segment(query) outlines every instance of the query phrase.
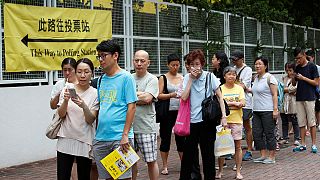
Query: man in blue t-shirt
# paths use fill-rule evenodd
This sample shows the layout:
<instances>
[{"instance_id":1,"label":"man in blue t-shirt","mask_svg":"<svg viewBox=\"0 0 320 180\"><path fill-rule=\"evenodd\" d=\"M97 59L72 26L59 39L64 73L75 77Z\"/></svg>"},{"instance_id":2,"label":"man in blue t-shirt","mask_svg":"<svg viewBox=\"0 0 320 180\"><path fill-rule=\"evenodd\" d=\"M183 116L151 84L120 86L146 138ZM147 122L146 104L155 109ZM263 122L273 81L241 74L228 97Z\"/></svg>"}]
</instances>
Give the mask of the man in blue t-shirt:
<instances>
[{"instance_id":1,"label":"man in blue t-shirt","mask_svg":"<svg viewBox=\"0 0 320 180\"><path fill-rule=\"evenodd\" d=\"M97 58L104 73L100 78L97 83L99 106L98 125L95 137L93 143L93 150L99 175L99 179L111 179L111 175L107 171L101 163L100 160L109 154L114 150L120 146L120 150L127 151L130 145L133 146L133 136L132 125L136 108L137 95L136 94L136 83L130 73L120 68L118 64L121 51L119 45L113 40L106 40L108 41L103 41L96 47L98 54ZM131 179L132 175L131 168L118 178L120 179Z\"/></svg>"},{"instance_id":2,"label":"man in blue t-shirt","mask_svg":"<svg viewBox=\"0 0 320 180\"><path fill-rule=\"evenodd\" d=\"M316 65L312 63L307 61L307 57L304 49L300 48L301 47L296 47L294 51L294 55L296 62L297 66L295 70L296 76L292 83L294 86L297 82L296 102L298 122L300 128L301 140L301 146L297 146L293 151L302 151L306 150L306 141L305 143L306 128L307 124L310 129L312 142L311 151L313 153L317 153L316 140L316 131L315 110L316 88L318 86L319 76Z\"/></svg>"}]
</instances>

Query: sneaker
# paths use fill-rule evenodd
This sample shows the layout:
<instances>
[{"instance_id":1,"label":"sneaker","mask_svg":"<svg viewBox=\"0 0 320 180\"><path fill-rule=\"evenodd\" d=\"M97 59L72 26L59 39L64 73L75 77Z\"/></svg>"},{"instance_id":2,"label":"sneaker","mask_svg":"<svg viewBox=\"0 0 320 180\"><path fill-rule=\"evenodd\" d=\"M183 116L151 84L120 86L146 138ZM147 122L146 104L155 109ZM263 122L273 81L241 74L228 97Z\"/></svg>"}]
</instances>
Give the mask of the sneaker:
<instances>
[{"instance_id":1,"label":"sneaker","mask_svg":"<svg viewBox=\"0 0 320 180\"><path fill-rule=\"evenodd\" d=\"M279 151L280 151L280 147L279 143L276 143L276 149L274 150Z\"/></svg>"},{"instance_id":2,"label":"sneaker","mask_svg":"<svg viewBox=\"0 0 320 180\"><path fill-rule=\"evenodd\" d=\"M257 163L261 163L267 158L263 157L260 157L256 159L253 159L253 162Z\"/></svg>"},{"instance_id":3,"label":"sneaker","mask_svg":"<svg viewBox=\"0 0 320 180\"><path fill-rule=\"evenodd\" d=\"M294 143L294 145L299 146L300 146L300 142L297 140L295 140Z\"/></svg>"},{"instance_id":4,"label":"sneaker","mask_svg":"<svg viewBox=\"0 0 320 180\"><path fill-rule=\"evenodd\" d=\"M266 164L274 164L275 162L275 160L273 159L268 158L266 159L261 163Z\"/></svg>"},{"instance_id":5,"label":"sneaker","mask_svg":"<svg viewBox=\"0 0 320 180\"><path fill-rule=\"evenodd\" d=\"M242 160L244 161L248 161L252 160L252 152L250 151L246 151L244 155Z\"/></svg>"},{"instance_id":6,"label":"sneaker","mask_svg":"<svg viewBox=\"0 0 320 180\"><path fill-rule=\"evenodd\" d=\"M227 164L225 162L223 165L223 168L227 168ZM219 170L219 166L216 166L215 169L218 170Z\"/></svg>"},{"instance_id":7,"label":"sneaker","mask_svg":"<svg viewBox=\"0 0 320 180\"><path fill-rule=\"evenodd\" d=\"M317 153L318 150L316 145L312 145L311 150L312 153Z\"/></svg>"},{"instance_id":8,"label":"sneaker","mask_svg":"<svg viewBox=\"0 0 320 180\"><path fill-rule=\"evenodd\" d=\"M304 145L299 145L301 146L296 146L293 150L293 152L300 152L306 150L306 145L302 146Z\"/></svg>"},{"instance_id":9,"label":"sneaker","mask_svg":"<svg viewBox=\"0 0 320 180\"><path fill-rule=\"evenodd\" d=\"M237 166L235 164L232 170L235 171L237 170ZM242 170L242 166L240 166L240 170Z\"/></svg>"}]
</instances>

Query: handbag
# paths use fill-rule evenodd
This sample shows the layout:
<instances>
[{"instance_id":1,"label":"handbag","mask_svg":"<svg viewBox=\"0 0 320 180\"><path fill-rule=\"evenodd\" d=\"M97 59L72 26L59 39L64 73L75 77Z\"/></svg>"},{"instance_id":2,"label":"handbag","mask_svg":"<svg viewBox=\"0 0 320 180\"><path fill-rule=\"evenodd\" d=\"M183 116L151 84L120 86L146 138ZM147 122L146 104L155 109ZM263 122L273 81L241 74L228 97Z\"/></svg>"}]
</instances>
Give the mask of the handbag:
<instances>
[{"instance_id":1,"label":"handbag","mask_svg":"<svg viewBox=\"0 0 320 180\"><path fill-rule=\"evenodd\" d=\"M208 73L206 76L205 89L205 98L202 102L201 104L202 108L202 117L203 121L204 121L211 124L213 123L220 124L220 119L221 121L222 114L218 97L215 95L213 90L211 90L211 73ZM224 100L225 109L226 115L227 117L230 113L230 111L226 101ZM211 92L209 97L206 97L207 91L207 84L208 78L209 80L209 88L210 92Z\"/></svg>"},{"instance_id":2,"label":"handbag","mask_svg":"<svg viewBox=\"0 0 320 180\"><path fill-rule=\"evenodd\" d=\"M218 157L227 155L231 154L231 155L235 154L235 147L234 140L231 134L231 129L227 129L223 128L222 129L219 133L218 130L216 134L216 139L214 148L214 152L215 156L219 156Z\"/></svg>"},{"instance_id":3,"label":"handbag","mask_svg":"<svg viewBox=\"0 0 320 180\"><path fill-rule=\"evenodd\" d=\"M156 118L156 123L160 123L163 118L164 120L167 116L169 111L170 99L164 100L157 99L159 100L156 103L155 101ZM167 80L165 75L162 75L160 77L162 76L164 81L164 87L163 92L164 94L168 94L169 93L167 87Z\"/></svg>"},{"instance_id":4,"label":"handbag","mask_svg":"<svg viewBox=\"0 0 320 180\"><path fill-rule=\"evenodd\" d=\"M56 111L49 126L47 127L46 132L46 136L50 139L57 139L58 137L57 135L60 129L62 123L62 119L59 116L58 111Z\"/></svg>"},{"instance_id":5,"label":"handbag","mask_svg":"<svg viewBox=\"0 0 320 180\"><path fill-rule=\"evenodd\" d=\"M191 115L190 104L190 97L185 101L181 99L180 100L180 104L176 121L174 127L174 133L179 136L188 136L190 133L190 119Z\"/></svg>"}]
</instances>

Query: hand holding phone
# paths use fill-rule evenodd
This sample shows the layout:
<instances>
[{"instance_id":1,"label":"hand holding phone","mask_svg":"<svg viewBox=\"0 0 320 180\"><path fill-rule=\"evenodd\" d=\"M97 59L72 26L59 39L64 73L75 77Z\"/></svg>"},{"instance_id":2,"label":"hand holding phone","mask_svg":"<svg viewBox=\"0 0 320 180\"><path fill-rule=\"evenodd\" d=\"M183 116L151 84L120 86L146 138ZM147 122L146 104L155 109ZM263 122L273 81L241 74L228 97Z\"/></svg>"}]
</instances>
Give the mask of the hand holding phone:
<instances>
[{"instance_id":1,"label":"hand holding phone","mask_svg":"<svg viewBox=\"0 0 320 180\"><path fill-rule=\"evenodd\" d=\"M70 94L70 97L73 98L77 98L76 90L73 88L69 88L68 90Z\"/></svg>"},{"instance_id":2,"label":"hand holding phone","mask_svg":"<svg viewBox=\"0 0 320 180\"><path fill-rule=\"evenodd\" d=\"M66 88L67 88L71 98L77 98L77 96L74 84L72 83L68 83L66 84Z\"/></svg>"}]
</instances>

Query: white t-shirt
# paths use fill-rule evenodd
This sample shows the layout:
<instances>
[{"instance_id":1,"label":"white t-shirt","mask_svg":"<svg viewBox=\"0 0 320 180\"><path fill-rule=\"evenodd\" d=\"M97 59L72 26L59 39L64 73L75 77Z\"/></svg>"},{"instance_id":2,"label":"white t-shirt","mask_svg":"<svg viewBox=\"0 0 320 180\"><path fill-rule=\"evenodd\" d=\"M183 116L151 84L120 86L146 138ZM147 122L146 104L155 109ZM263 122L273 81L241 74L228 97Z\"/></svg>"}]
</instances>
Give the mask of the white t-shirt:
<instances>
[{"instance_id":1,"label":"white t-shirt","mask_svg":"<svg viewBox=\"0 0 320 180\"><path fill-rule=\"evenodd\" d=\"M244 68L241 73L239 79L239 81L243 83L246 87L247 88L251 88L252 74L252 69L244 64L244 66L240 68L237 68L235 65L237 76L243 67L245 67ZM245 91L245 107L242 108L246 109L252 109L252 94Z\"/></svg>"},{"instance_id":2,"label":"white t-shirt","mask_svg":"<svg viewBox=\"0 0 320 180\"><path fill-rule=\"evenodd\" d=\"M255 77L252 87L253 99L253 111L273 111L273 102L272 97L271 90L268 83L268 76L270 76L270 84L272 84L277 85L277 81L275 77L269 73L266 73L259 79L257 75L257 77Z\"/></svg>"},{"instance_id":3,"label":"white t-shirt","mask_svg":"<svg viewBox=\"0 0 320 180\"><path fill-rule=\"evenodd\" d=\"M133 129L134 133L145 133L143 134L155 133L157 132L156 123L156 117L155 104L154 102L148 105L137 105L136 108L135 117L134 115ZM135 73L133 75L134 78L139 91L144 92L150 93L154 98L155 99L157 99L159 93L158 80L156 76L151 74L152 73L147 72L145 76L141 78L137 77Z\"/></svg>"},{"instance_id":4,"label":"white t-shirt","mask_svg":"<svg viewBox=\"0 0 320 180\"><path fill-rule=\"evenodd\" d=\"M51 99L52 99L58 94L60 94L63 89L65 85L65 79L60 79L62 80L57 81L55 85L54 85L52 90L51 93Z\"/></svg>"}]
</instances>

